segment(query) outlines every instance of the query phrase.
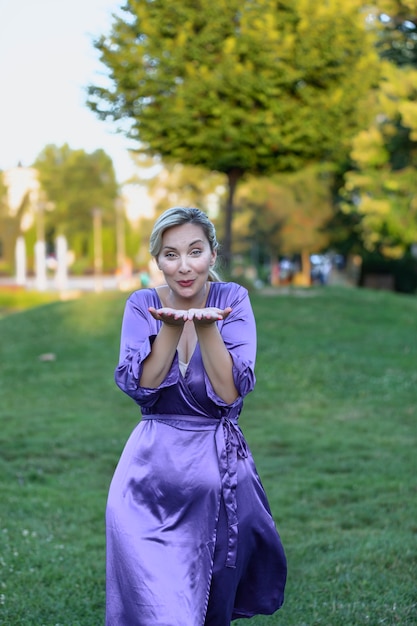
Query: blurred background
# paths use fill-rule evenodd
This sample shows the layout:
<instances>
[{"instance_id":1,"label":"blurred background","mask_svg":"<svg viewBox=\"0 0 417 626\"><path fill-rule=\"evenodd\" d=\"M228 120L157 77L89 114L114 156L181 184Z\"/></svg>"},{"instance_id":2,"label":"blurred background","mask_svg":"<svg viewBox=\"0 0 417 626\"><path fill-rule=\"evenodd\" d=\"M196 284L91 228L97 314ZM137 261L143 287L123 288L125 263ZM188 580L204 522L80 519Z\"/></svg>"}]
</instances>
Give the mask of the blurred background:
<instances>
[{"instance_id":1,"label":"blurred background","mask_svg":"<svg viewBox=\"0 0 417 626\"><path fill-rule=\"evenodd\" d=\"M220 272L255 289L341 284L416 293L417 281L417 1L338 2L296 1L286 5L216 1L195 3L122 3L106 0L24 3L1 0L0 50L3 96L0 112L0 282L6 288L68 291L75 290L128 289L157 283L160 277L148 255L148 239L153 221L160 212L173 205L197 206L206 211L215 223L222 246Z\"/></svg>"}]
</instances>

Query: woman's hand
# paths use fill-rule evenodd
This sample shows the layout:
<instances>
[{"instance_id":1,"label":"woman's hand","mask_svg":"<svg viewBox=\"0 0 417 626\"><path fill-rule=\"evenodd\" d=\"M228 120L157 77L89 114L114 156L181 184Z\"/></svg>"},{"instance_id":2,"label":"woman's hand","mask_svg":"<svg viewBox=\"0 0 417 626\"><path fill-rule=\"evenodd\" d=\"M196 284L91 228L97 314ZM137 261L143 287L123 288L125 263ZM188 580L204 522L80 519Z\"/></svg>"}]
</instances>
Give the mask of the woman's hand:
<instances>
[{"instance_id":1,"label":"woman's hand","mask_svg":"<svg viewBox=\"0 0 417 626\"><path fill-rule=\"evenodd\" d=\"M153 307L149 307L149 311L153 318L160 321L168 325L175 326L181 326L187 321L193 321L195 325L201 326L211 324L220 320L226 319L232 310L230 307L223 309L212 307L201 308L185 310L174 309L167 307L157 309Z\"/></svg>"},{"instance_id":2,"label":"woman's hand","mask_svg":"<svg viewBox=\"0 0 417 626\"><path fill-rule=\"evenodd\" d=\"M207 308L195 309L189 309L187 319L193 321L196 326L202 326L211 324L216 322L220 320L225 320L232 311L231 307L227 307L226 309L221 309L213 307L205 307Z\"/></svg>"},{"instance_id":3,"label":"woman's hand","mask_svg":"<svg viewBox=\"0 0 417 626\"><path fill-rule=\"evenodd\" d=\"M172 326L183 326L185 322L188 318L188 310L183 310L173 309L168 307L164 307L159 309L153 307L149 307L149 311L153 318L160 321L166 324Z\"/></svg>"}]
</instances>

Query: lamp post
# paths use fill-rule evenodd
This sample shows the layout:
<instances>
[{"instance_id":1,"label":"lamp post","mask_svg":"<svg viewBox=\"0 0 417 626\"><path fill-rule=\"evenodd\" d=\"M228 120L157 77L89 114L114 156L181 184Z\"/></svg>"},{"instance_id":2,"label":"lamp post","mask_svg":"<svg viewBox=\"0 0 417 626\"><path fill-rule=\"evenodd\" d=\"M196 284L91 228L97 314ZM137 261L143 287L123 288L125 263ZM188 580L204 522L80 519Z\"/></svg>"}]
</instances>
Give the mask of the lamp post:
<instances>
[{"instance_id":1,"label":"lamp post","mask_svg":"<svg viewBox=\"0 0 417 626\"><path fill-rule=\"evenodd\" d=\"M47 286L46 257L45 226L44 213L46 206L45 200L42 191L38 190L36 201L36 233L37 239L35 245L35 264L36 286L39 291L45 291Z\"/></svg>"},{"instance_id":2,"label":"lamp post","mask_svg":"<svg viewBox=\"0 0 417 626\"><path fill-rule=\"evenodd\" d=\"M103 260L102 235L102 211L99 207L95 207L92 212L93 218L93 239L94 261L94 279L95 291L102 291L102 282Z\"/></svg>"},{"instance_id":3,"label":"lamp post","mask_svg":"<svg viewBox=\"0 0 417 626\"><path fill-rule=\"evenodd\" d=\"M122 197L118 197L115 204L116 222L116 256L117 272L120 277L122 275L125 262L125 223L124 202Z\"/></svg>"},{"instance_id":4,"label":"lamp post","mask_svg":"<svg viewBox=\"0 0 417 626\"><path fill-rule=\"evenodd\" d=\"M27 262L26 257L26 249L25 240L23 236L19 236L16 241L15 251L16 271L16 284L22 286L26 286L26 266Z\"/></svg>"},{"instance_id":5,"label":"lamp post","mask_svg":"<svg viewBox=\"0 0 417 626\"><path fill-rule=\"evenodd\" d=\"M62 235L59 235L56 240L56 256L57 264L55 277L56 285L58 289L63 290L67 288L68 284L68 247L66 237Z\"/></svg>"}]
</instances>

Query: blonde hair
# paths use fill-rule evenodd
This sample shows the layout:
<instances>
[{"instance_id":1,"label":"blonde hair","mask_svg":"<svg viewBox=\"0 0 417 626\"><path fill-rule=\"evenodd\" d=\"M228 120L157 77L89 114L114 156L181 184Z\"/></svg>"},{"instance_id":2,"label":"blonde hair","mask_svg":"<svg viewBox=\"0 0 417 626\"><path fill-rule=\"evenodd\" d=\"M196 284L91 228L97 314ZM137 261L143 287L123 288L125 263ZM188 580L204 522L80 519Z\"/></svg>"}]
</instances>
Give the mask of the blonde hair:
<instances>
[{"instance_id":1,"label":"blonde hair","mask_svg":"<svg viewBox=\"0 0 417 626\"><path fill-rule=\"evenodd\" d=\"M204 212L196 208L178 207L172 207L161 214L155 223L150 237L149 252L156 260L162 248L162 237L166 230L172 227L190 223L199 225L202 229L209 243L211 251L214 252L218 250L219 246L216 236L215 227ZM218 282L221 280L214 268L210 267L209 271L208 280L214 282Z\"/></svg>"}]
</instances>

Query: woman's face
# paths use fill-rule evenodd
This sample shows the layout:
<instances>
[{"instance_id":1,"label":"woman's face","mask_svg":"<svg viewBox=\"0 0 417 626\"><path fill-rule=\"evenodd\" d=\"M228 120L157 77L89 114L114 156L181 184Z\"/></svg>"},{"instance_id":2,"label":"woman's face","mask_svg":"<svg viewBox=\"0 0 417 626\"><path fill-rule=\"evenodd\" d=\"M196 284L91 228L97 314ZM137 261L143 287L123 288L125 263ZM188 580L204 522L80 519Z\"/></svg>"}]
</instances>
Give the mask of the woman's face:
<instances>
[{"instance_id":1,"label":"woman's face","mask_svg":"<svg viewBox=\"0 0 417 626\"><path fill-rule=\"evenodd\" d=\"M173 294L181 299L194 299L204 290L210 268L216 261L216 252L211 250L209 242L201 226L193 223L187 223L182 225L169 228L163 233L161 250L157 258L157 262L164 275L166 281Z\"/></svg>"}]
</instances>

